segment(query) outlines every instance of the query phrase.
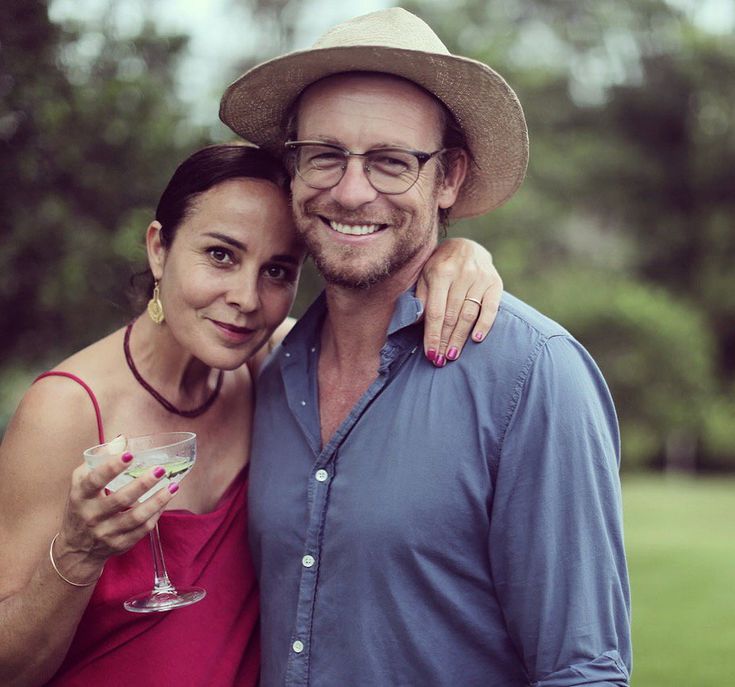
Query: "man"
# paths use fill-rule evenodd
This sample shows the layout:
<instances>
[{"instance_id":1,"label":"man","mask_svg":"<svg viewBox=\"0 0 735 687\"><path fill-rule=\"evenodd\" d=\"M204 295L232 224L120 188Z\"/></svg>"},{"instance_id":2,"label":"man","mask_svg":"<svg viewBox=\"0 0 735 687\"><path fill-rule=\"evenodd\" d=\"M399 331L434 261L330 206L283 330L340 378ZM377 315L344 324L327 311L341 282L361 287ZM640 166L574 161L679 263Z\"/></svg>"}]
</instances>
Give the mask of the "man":
<instances>
[{"instance_id":1,"label":"man","mask_svg":"<svg viewBox=\"0 0 735 687\"><path fill-rule=\"evenodd\" d=\"M328 286L276 353L260 378L251 471L251 538L262 591L263 684L342 687L395 685L500 686L627 685L631 660L628 585L622 539L616 417L604 380L588 354L563 328L507 294L485 347L472 347L442 373L420 356L420 308L410 288L435 244L441 219L482 214L508 199L522 181L528 156L524 114L511 88L486 65L450 54L427 25L402 9L390 9L348 21L327 33L314 49L277 58L246 73L229 88L222 101L221 118L242 136L273 150L287 148L293 168L293 207L298 226ZM476 309L473 294L464 305Z\"/></svg>"}]
</instances>

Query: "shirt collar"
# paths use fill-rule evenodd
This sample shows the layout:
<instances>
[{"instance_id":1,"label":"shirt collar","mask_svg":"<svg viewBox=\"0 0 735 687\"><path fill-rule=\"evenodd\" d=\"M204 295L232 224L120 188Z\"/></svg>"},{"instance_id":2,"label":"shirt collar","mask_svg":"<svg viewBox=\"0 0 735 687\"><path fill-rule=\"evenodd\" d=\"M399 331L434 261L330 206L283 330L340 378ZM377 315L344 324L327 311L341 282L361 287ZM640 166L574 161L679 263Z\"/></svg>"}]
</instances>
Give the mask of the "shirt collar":
<instances>
[{"instance_id":1,"label":"shirt collar","mask_svg":"<svg viewBox=\"0 0 735 687\"><path fill-rule=\"evenodd\" d=\"M326 294L322 291L295 325L283 341L283 347L288 349L297 347L318 345L323 320L327 313ZM420 321L423 315L424 309L422 302L415 296L415 285L399 296L396 302L393 314L388 328L387 339L394 339L396 334Z\"/></svg>"},{"instance_id":2,"label":"shirt collar","mask_svg":"<svg viewBox=\"0 0 735 687\"><path fill-rule=\"evenodd\" d=\"M423 315L423 304L415 295L415 285L400 296L396 302L393 315L387 333L389 338L401 330L417 323Z\"/></svg>"}]
</instances>

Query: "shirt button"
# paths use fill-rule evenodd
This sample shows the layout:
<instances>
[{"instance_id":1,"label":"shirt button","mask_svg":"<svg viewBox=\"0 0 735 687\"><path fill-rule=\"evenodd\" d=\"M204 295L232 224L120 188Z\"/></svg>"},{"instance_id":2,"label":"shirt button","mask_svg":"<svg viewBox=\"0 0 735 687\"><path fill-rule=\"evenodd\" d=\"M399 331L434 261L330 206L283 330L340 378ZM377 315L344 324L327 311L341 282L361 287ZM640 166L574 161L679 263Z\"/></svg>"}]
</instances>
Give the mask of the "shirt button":
<instances>
[{"instance_id":1,"label":"shirt button","mask_svg":"<svg viewBox=\"0 0 735 687\"><path fill-rule=\"evenodd\" d=\"M319 469L315 474L316 481L323 482L327 481L327 480L329 476L327 471L323 469Z\"/></svg>"},{"instance_id":2,"label":"shirt button","mask_svg":"<svg viewBox=\"0 0 735 687\"><path fill-rule=\"evenodd\" d=\"M315 563L315 559L313 556L309 555L305 555L302 559L302 563L304 567L309 568L313 567Z\"/></svg>"},{"instance_id":3,"label":"shirt button","mask_svg":"<svg viewBox=\"0 0 735 687\"><path fill-rule=\"evenodd\" d=\"M307 401L303 400L300 402L301 406L306 406L306 402Z\"/></svg>"},{"instance_id":4,"label":"shirt button","mask_svg":"<svg viewBox=\"0 0 735 687\"><path fill-rule=\"evenodd\" d=\"M298 654L304 651L304 643L299 640L297 640L293 642L292 647L293 651Z\"/></svg>"},{"instance_id":5,"label":"shirt button","mask_svg":"<svg viewBox=\"0 0 735 687\"><path fill-rule=\"evenodd\" d=\"M285 355L285 357L289 358L291 356L290 352L287 352L283 355Z\"/></svg>"}]
</instances>

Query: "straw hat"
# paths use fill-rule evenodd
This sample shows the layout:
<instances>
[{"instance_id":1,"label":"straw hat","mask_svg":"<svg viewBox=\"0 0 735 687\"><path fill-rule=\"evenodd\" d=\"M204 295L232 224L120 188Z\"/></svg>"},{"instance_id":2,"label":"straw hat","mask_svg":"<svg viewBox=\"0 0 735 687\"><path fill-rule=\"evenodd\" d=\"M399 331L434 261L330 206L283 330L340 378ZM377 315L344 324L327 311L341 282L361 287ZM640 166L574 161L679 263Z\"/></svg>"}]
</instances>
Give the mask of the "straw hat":
<instances>
[{"instance_id":1,"label":"straw hat","mask_svg":"<svg viewBox=\"0 0 735 687\"><path fill-rule=\"evenodd\" d=\"M265 62L249 70L228 87L221 101L220 119L242 137L280 156L284 153L286 115L291 104L307 86L329 75L354 71L380 72L400 76L419 85L439 98L454 115L465 134L474 161L451 213L452 218L477 216L497 207L512 196L523 180L528 160L528 135L523 111L516 95L502 77L484 63L452 54L425 22L401 8L390 8L351 19L329 30L309 50L297 51Z\"/></svg>"}]
</instances>

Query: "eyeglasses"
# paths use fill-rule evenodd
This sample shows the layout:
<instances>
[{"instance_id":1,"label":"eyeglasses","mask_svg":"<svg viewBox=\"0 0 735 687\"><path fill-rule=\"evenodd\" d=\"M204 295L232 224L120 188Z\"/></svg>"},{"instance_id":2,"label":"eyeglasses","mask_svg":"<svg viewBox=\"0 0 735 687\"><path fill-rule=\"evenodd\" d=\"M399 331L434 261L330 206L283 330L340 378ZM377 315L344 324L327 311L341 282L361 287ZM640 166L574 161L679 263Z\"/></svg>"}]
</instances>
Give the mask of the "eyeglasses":
<instances>
[{"instance_id":1,"label":"eyeglasses","mask_svg":"<svg viewBox=\"0 0 735 687\"><path fill-rule=\"evenodd\" d=\"M314 141L287 141L284 146L290 151L296 174L311 188L322 190L330 189L337 185L344 176L350 156L363 158L363 170L370 185L377 191L384 194L395 195L407 192L417 181L423 167L430 159L449 150L442 149L429 153L407 149L386 147L373 149L365 153L354 153L338 145Z\"/></svg>"}]
</instances>

